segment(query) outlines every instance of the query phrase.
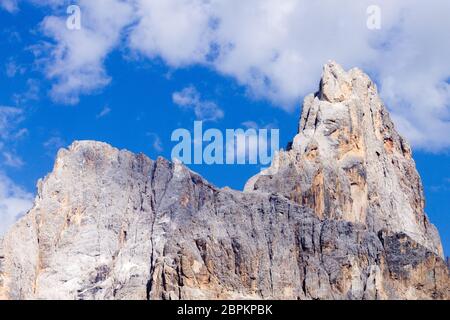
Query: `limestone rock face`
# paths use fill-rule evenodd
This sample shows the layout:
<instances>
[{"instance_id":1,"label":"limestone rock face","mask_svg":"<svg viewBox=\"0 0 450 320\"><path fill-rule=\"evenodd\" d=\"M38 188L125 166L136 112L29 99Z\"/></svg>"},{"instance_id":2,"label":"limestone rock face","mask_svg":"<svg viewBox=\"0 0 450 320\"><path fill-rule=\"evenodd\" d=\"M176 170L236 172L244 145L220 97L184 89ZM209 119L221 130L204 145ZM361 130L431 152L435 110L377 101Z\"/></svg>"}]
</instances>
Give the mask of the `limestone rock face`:
<instances>
[{"instance_id":1,"label":"limestone rock face","mask_svg":"<svg viewBox=\"0 0 450 320\"><path fill-rule=\"evenodd\" d=\"M160 158L154 161L144 156L118 150L104 143L88 141L73 143L69 149L60 150L52 173L40 182L34 208L0 240L0 299L339 299L450 299L449 272L442 257L439 238L423 212L422 188L407 143L395 132L386 112L377 98L373 84L359 71L345 72L335 64L326 65L320 93L306 100L299 132L290 151L281 153L270 171L249 181L246 192L217 188L181 164Z\"/></svg>"},{"instance_id":2,"label":"limestone rock face","mask_svg":"<svg viewBox=\"0 0 450 320\"><path fill-rule=\"evenodd\" d=\"M245 191L276 192L301 205L312 208L319 219L331 219L348 221L366 225L369 230L376 232L384 229L394 232L403 232L420 244L426 247L431 251L443 256L439 235L424 212L424 199L422 183L415 166L409 145L396 131L387 111L377 93L376 85L360 69L353 69L346 73L335 61L325 65L319 92L306 97L299 126L299 134L294 138L290 151L280 152L271 168L251 179L246 186Z\"/></svg>"}]
</instances>

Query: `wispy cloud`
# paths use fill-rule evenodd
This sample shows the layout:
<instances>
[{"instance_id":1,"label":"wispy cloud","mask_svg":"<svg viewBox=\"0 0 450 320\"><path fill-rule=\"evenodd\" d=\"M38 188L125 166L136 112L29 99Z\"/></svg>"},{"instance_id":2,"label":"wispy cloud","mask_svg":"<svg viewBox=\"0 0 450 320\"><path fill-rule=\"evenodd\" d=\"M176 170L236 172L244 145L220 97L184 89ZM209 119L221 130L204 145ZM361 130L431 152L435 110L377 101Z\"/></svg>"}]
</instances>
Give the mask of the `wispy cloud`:
<instances>
[{"instance_id":1,"label":"wispy cloud","mask_svg":"<svg viewBox=\"0 0 450 320\"><path fill-rule=\"evenodd\" d=\"M17 127L24 118L23 112L21 109L13 107L0 106L0 157L2 160L0 163L0 170L4 167L9 167L18 168L22 167L24 163L20 156L17 155L14 149L14 146L18 140L22 139L29 131L25 128L18 129Z\"/></svg>"},{"instance_id":2,"label":"wispy cloud","mask_svg":"<svg viewBox=\"0 0 450 320\"><path fill-rule=\"evenodd\" d=\"M157 152L161 152L164 150L163 145L161 139L158 134L151 132L147 132L146 135L152 139L152 144L153 150L154 148Z\"/></svg>"},{"instance_id":3,"label":"wispy cloud","mask_svg":"<svg viewBox=\"0 0 450 320\"><path fill-rule=\"evenodd\" d=\"M0 7L7 11L13 13L11 12L16 12L18 9L18 1L16 0L0 0Z\"/></svg>"},{"instance_id":4,"label":"wispy cloud","mask_svg":"<svg viewBox=\"0 0 450 320\"><path fill-rule=\"evenodd\" d=\"M4 106L0 106L0 132L3 133L10 127L11 127L11 122L13 122L15 118L16 118L23 113L20 109L14 107Z\"/></svg>"},{"instance_id":5,"label":"wispy cloud","mask_svg":"<svg viewBox=\"0 0 450 320\"><path fill-rule=\"evenodd\" d=\"M250 121L246 121L242 123L243 126L248 129L258 129L259 127L259 125L254 121L248 120Z\"/></svg>"},{"instance_id":6,"label":"wispy cloud","mask_svg":"<svg viewBox=\"0 0 450 320\"><path fill-rule=\"evenodd\" d=\"M24 135L24 129L17 129L18 124L24 119L24 115L23 110L15 107L5 106L0 106L0 142L9 140L14 137L18 137Z\"/></svg>"},{"instance_id":7,"label":"wispy cloud","mask_svg":"<svg viewBox=\"0 0 450 320\"><path fill-rule=\"evenodd\" d=\"M13 95L13 99L16 105L24 105L31 101L35 101L39 100L40 88L40 84L38 80L36 79L28 79L26 83L27 87L25 91L23 92L17 93Z\"/></svg>"},{"instance_id":8,"label":"wispy cloud","mask_svg":"<svg viewBox=\"0 0 450 320\"><path fill-rule=\"evenodd\" d=\"M2 152L3 160L3 164L10 167L19 168L23 166L24 164L23 160L17 155L12 153L8 151L4 151Z\"/></svg>"},{"instance_id":9,"label":"wispy cloud","mask_svg":"<svg viewBox=\"0 0 450 320\"><path fill-rule=\"evenodd\" d=\"M0 163L0 169L4 166L19 168L24 164L23 160L18 156L14 150L14 147L19 140L23 138L28 134L28 130L25 128L20 128L19 125L24 119L24 114L23 110L15 107L0 106L0 155L2 159Z\"/></svg>"},{"instance_id":10,"label":"wispy cloud","mask_svg":"<svg viewBox=\"0 0 450 320\"><path fill-rule=\"evenodd\" d=\"M102 111L98 114L97 114L96 118L99 119L104 117L111 113L111 111L112 111L110 107L106 106L101 110Z\"/></svg>"},{"instance_id":11,"label":"wispy cloud","mask_svg":"<svg viewBox=\"0 0 450 320\"><path fill-rule=\"evenodd\" d=\"M180 107L187 109L193 110L198 120L209 121L216 121L224 117L224 113L217 104L211 101L206 100L202 100L200 94L194 86L189 86L178 92L173 93L172 98L173 102Z\"/></svg>"},{"instance_id":12,"label":"wispy cloud","mask_svg":"<svg viewBox=\"0 0 450 320\"><path fill-rule=\"evenodd\" d=\"M6 63L5 69L6 75L10 78L12 78L16 76L17 75L21 75L25 73L26 69L24 66L17 64L18 63L11 59Z\"/></svg>"},{"instance_id":13,"label":"wispy cloud","mask_svg":"<svg viewBox=\"0 0 450 320\"><path fill-rule=\"evenodd\" d=\"M0 165L0 236L22 215L32 206L33 196L17 185L1 170L5 167L13 167L17 168L23 165L22 159L13 152L11 145L28 133L26 129L17 129L20 122L25 118L22 110L14 107L0 106L0 155L2 159Z\"/></svg>"},{"instance_id":14,"label":"wispy cloud","mask_svg":"<svg viewBox=\"0 0 450 320\"><path fill-rule=\"evenodd\" d=\"M31 208L33 203L33 195L27 192L22 188L17 185L2 172L0 170L0 236L6 232L9 227L15 222Z\"/></svg>"},{"instance_id":15,"label":"wispy cloud","mask_svg":"<svg viewBox=\"0 0 450 320\"><path fill-rule=\"evenodd\" d=\"M280 127L274 122L274 123L261 124L255 121L251 120L247 121L244 121L242 124L245 128L250 129L275 129Z\"/></svg>"},{"instance_id":16,"label":"wispy cloud","mask_svg":"<svg viewBox=\"0 0 450 320\"><path fill-rule=\"evenodd\" d=\"M66 143L64 139L59 136L53 136L43 143L44 148L46 149L47 155L53 158L58 150L63 147L66 146Z\"/></svg>"}]
</instances>

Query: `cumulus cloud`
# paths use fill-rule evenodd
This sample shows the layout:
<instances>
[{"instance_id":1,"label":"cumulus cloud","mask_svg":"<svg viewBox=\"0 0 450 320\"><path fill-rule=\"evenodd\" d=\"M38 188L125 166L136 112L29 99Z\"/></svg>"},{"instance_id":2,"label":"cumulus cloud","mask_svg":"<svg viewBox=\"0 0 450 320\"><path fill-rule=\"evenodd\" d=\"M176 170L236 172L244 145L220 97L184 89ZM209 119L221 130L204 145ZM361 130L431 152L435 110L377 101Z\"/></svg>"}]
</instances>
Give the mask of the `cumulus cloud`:
<instances>
[{"instance_id":1,"label":"cumulus cloud","mask_svg":"<svg viewBox=\"0 0 450 320\"><path fill-rule=\"evenodd\" d=\"M377 1L381 11L381 30L367 29L367 8L375 3L370 0L315 1L303 0L206 0L107 0L95 1L81 0L83 19L83 29L77 33L64 28L65 18L47 17L42 27L54 41L50 49L51 57L46 64L46 75L56 82L52 91L54 98L76 102L79 95L101 88L110 82L104 66L105 57L120 43L127 45L128 49L150 59L158 58L174 69L196 64L208 67L224 75L233 77L255 97L266 99L287 110L293 110L305 94L316 90L322 66L329 59L336 60L347 68L357 66L369 71L379 84L381 93L392 113L397 125L416 147L436 151L450 148L449 128L450 91L448 81L450 77L450 42L446 41L450 28L450 2L438 0L423 1L419 0ZM56 0L40 2L54 4Z\"/></svg>"},{"instance_id":2,"label":"cumulus cloud","mask_svg":"<svg viewBox=\"0 0 450 320\"><path fill-rule=\"evenodd\" d=\"M195 1L169 0L160 5L160 1L138 1L140 22L131 33L131 47L136 50L151 57L160 56L171 66L176 67L182 65L201 63L212 67L221 73L235 77L242 84L248 86L253 94L260 97L269 98L285 108L292 108L302 94L315 89L322 64L332 57L343 63L350 62L360 64L375 53L368 40L371 31L366 28L366 6L353 1L346 4L341 2L327 1L316 2L291 0L282 1L274 0L251 0L243 2L235 0L219 1ZM357 59L356 52L365 54Z\"/></svg>"},{"instance_id":3,"label":"cumulus cloud","mask_svg":"<svg viewBox=\"0 0 450 320\"><path fill-rule=\"evenodd\" d=\"M216 121L219 119L223 118L224 114L217 104L211 101L202 100L200 94L194 86L189 86L178 92L173 93L172 98L174 103L179 106L186 109L190 109L194 110L195 115L198 120L209 121Z\"/></svg>"},{"instance_id":4,"label":"cumulus cloud","mask_svg":"<svg viewBox=\"0 0 450 320\"><path fill-rule=\"evenodd\" d=\"M109 0L92 1L88 0L80 0L82 25L80 30L71 30L65 26L67 17L47 16L41 24L42 31L54 41L34 47L34 52L38 57L40 64L44 66L46 76L54 82L51 92L51 96L54 100L70 104L74 104L78 102L80 94L89 93L107 85L110 81L103 64L108 53L120 43L122 29L131 21L132 15L131 5L123 1Z\"/></svg>"},{"instance_id":5,"label":"cumulus cloud","mask_svg":"<svg viewBox=\"0 0 450 320\"><path fill-rule=\"evenodd\" d=\"M137 9L136 14L138 21L137 25L133 29L130 36L130 47L150 57L162 57L166 62L172 66L181 66L196 63L202 63L208 53L212 38L210 27L212 23L211 10L211 3L207 1L174 0L160 1L155 1L137 0L135 3Z\"/></svg>"},{"instance_id":6,"label":"cumulus cloud","mask_svg":"<svg viewBox=\"0 0 450 320\"><path fill-rule=\"evenodd\" d=\"M434 151L450 147L449 129L450 93L448 81L450 77L450 42L442 40L450 30L450 21L446 15L450 12L450 4L439 1L379 1L382 19L381 30L371 30L367 28L367 9L372 1L335 1L259 0L239 1L235 0L219 1L179 1L171 0L160 6L158 1L140 1L148 4L139 6L140 23L131 34L131 39L140 39L131 43L131 47L150 57L160 56L172 67L200 63L213 68L223 74L234 77L240 83L248 87L254 96L269 99L283 108L290 110L297 104L302 96L316 89L322 66L328 59L337 60L347 68L358 66L370 72L380 85L381 93L391 111L400 131L408 137L416 147ZM185 21L190 21L189 28L185 27Z\"/></svg>"}]
</instances>

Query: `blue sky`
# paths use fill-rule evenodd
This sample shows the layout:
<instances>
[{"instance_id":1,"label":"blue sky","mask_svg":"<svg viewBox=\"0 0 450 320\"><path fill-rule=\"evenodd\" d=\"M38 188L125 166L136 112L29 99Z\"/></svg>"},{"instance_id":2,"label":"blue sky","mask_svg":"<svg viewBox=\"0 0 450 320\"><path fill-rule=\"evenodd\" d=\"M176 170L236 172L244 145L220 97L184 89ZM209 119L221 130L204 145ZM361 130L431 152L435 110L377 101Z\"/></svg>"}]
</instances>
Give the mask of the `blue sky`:
<instances>
[{"instance_id":1,"label":"blue sky","mask_svg":"<svg viewBox=\"0 0 450 320\"><path fill-rule=\"evenodd\" d=\"M123 1L105 0L95 2L79 1L85 30L69 32L64 26L68 1L41 1L38 6L32 1L0 0L0 101L9 124L2 127L0 112L0 151L3 156L0 166L0 175L7 183L0 184L0 201L11 201L11 207L22 208L35 192L36 181L51 171L57 149L68 145L75 140L101 140L119 148L145 153L153 159L160 155L169 158L174 143L169 140L175 128L193 128L193 121L200 117L192 109L179 107L172 96L186 88L194 88L200 104L212 105L223 114L205 125L223 130L227 128L242 128L249 122L280 129L281 147L285 146L296 133L302 98L318 86L321 66L329 59L335 59L346 67L361 66L375 79L399 129L413 143L417 165L423 179L427 201L427 213L439 229L446 252L450 253L450 159L449 90L450 66L448 61L449 45L440 43L448 36L449 24L435 15L431 24L431 14L418 4L403 12L409 1L396 6L380 0L384 14L383 29L375 34L364 27L366 16L364 5L343 5L344 9L305 4L316 13L316 21L290 1L279 10L271 0L259 1L267 6L255 8L254 15L236 14L225 4L218 7L205 7L201 4L175 7L176 0L167 1L163 6L160 2L124 1L135 5L134 9L122 7ZM248 178L260 170L260 166L190 166L216 185L241 189ZM325 43L315 42L317 38L329 39ZM434 41L430 35L437 38L441 32L441 41ZM320 29L316 27L317 20L323 21ZM296 15L304 19L297 25ZM363 23L359 29L352 23ZM137 6L141 10L139 14L134 13ZM354 36L349 39L349 29Z\"/></svg>"}]
</instances>

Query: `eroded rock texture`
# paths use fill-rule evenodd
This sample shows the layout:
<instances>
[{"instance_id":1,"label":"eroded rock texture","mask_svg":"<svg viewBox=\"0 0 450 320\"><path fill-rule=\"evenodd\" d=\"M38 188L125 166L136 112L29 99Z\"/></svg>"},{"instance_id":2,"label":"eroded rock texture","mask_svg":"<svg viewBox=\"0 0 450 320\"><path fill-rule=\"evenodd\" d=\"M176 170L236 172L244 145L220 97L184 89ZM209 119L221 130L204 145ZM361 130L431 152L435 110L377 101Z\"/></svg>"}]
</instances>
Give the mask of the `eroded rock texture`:
<instances>
[{"instance_id":1,"label":"eroded rock texture","mask_svg":"<svg viewBox=\"0 0 450 320\"><path fill-rule=\"evenodd\" d=\"M290 151L281 153L271 169L249 181L246 193L216 188L181 164L161 159L153 161L145 156L118 150L100 142L75 142L70 148L59 151L53 172L40 183L34 208L10 230L0 242L0 299L255 299L450 299L449 276L437 233L424 214L422 189L408 145L395 131L386 111L377 97L375 87L366 76L356 69L346 73L335 63L326 66L320 92L306 99L299 132Z\"/></svg>"},{"instance_id":2,"label":"eroded rock texture","mask_svg":"<svg viewBox=\"0 0 450 320\"><path fill-rule=\"evenodd\" d=\"M312 208L319 219L330 219L343 220L366 225L369 230L376 232L385 229L394 232L403 232L416 241L439 255L443 255L439 235L424 213L424 199L422 183L415 166L409 145L396 131L387 111L378 95L376 85L360 69L353 69L346 73L337 63L331 62L325 66L319 92L309 96L305 100L298 134L294 139L289 151L280 153L269 170L251 179L246 186L246 191L276 192L301 205Z\"/></svg>"}]
</instances>

